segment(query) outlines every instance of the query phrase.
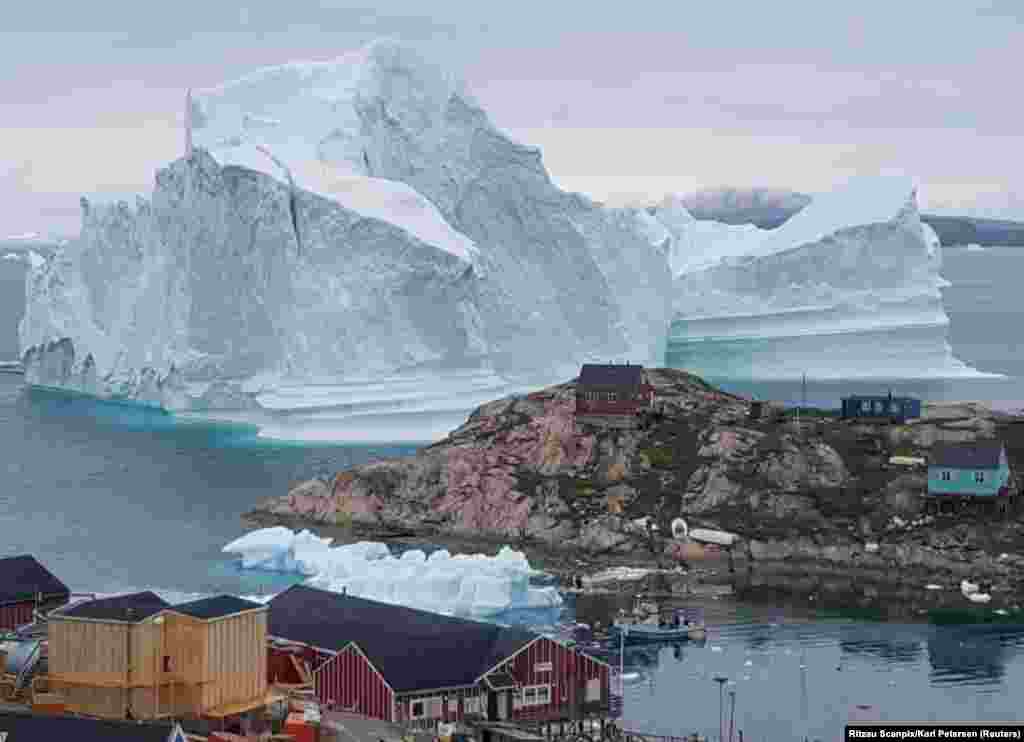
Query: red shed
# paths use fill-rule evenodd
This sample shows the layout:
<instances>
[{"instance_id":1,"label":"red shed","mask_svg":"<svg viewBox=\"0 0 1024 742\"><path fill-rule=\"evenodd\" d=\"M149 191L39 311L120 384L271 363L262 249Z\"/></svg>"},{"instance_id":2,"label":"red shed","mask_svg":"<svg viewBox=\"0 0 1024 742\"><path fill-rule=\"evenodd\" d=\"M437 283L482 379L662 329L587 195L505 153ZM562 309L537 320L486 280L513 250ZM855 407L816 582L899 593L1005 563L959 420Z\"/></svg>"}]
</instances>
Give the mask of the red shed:
<instances>
[{"instance_id":1,"label":"red shed","mask_svg":"<svg viewBox=\"0 0 1024 742\"><path fill-rule=\"evenodd\" d=\"M37 606L44 611L66 604L70 596L70 590L30 554L0 559L0 631L10 631L21 625L30 623L34 620L33 611Z\"/></svg>"},{"instance_id":2,"label":"red shed","mask_svg":"<svg viewBox=\"0 0 1024 742\"><path fill-rule=\"evenodd\" d=\"M576 386L576 419L581 422L591 422L612 425L631 425L635 423L636 417L643 409L650 407L653 397L653 388L643 379L643 366L628 364L583 364Z\"/></svg>"},{"instance_id":3,"label":"red shed","mask_svg":"<svg viewBox=\"0 0 1024 742\"><path fill-rule=\"evenodd\" d=\"M609 699L609 666L552 640L524 630L465 620L297 585L270 600L270 635L315 647L324 659L314 670L316 696L323 706L417 727L433 727L440 721L527 718L545 722L607 715Z\"/></svg>"}]
</instances>

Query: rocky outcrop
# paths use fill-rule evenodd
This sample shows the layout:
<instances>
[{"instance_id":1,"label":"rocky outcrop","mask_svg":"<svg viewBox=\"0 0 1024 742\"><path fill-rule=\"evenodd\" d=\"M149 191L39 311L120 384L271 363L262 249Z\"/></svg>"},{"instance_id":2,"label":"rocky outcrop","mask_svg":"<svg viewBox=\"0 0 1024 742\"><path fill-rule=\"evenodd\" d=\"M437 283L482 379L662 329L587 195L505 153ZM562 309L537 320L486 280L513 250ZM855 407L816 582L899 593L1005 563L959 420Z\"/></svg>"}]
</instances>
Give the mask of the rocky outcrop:
<instances>
[{"instance_id":1,"label":"rocky outcrop","mask_svg":"<svg viewBox=\"0 0 1024 742\"><path fill-rule=\"evenodd\" d=\"M502 399L483 405L445 439L410 457L358 466L327 481L310 480L260 507L262 512L322 523L353 522L369 528L506 540L589 553L689 561L720 558L721 551L659 537L670 532L671 519L682 516L690 525L723 528L743 537L736 559L791 562L809 561L862 568L967 572L979 565L1007 575L1014 562L996 555L1017 553L1015 522L949 536L951 523L921 516L926 480L923 471L888 465L890 455L927 456L929 441L942 440L950 428L982 437L1006 421L977 405L927 405L922 419L904 426L868 425L806 415L801 424L748 419L749 402L715 389L684 371L655 369L646 371L657 400L635 429L606 429L574 425L574 383L558 385L533 394Z\"/></svg>"}]
</instances>

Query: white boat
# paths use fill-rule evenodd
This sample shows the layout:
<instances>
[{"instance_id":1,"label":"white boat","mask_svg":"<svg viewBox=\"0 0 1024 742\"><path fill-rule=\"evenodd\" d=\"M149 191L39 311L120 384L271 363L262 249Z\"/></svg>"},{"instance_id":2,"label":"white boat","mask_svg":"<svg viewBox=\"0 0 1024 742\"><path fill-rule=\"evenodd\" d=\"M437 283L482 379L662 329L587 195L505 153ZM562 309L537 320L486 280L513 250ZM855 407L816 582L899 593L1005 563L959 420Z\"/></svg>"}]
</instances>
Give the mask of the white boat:
<instances>
[{"instance_id":1,"label":"white boat","mask_svg":"<svg viewBox=\"0 0 1024 742\"><path fill-rule=\"evenodd\" d=\"M733 546L740 537L736 534L719 530L699 528L690 529L684 519L677 518L672 521L671 527L673 538L680 540L687 540L729 547Z\"/></svg>"}]
</instances>

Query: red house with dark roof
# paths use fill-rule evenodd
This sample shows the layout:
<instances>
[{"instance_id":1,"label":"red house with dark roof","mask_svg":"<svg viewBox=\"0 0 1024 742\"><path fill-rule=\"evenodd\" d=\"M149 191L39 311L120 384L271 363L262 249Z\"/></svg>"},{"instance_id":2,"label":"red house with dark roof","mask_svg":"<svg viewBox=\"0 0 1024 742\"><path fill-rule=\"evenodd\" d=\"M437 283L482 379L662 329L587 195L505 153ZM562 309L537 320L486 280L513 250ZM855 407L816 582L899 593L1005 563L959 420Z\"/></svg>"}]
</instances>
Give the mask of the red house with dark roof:
<instances>
[{"instance_id":1,"label":"red house with dark roof","mask_svg":"<svg viewBox=\"0 0 1024 742\"><path fill-rule=\"evenodd\" d=\"M576 385L576 405L575 414L577 422L626 427L634 425L640 412L651 405L653 398L653 387L645 382L643 374L643 366L630 364L583 364Z\"/></svg>"},{"instance_id":2,"label":"red house with dark roof","mask_svg":"<svg viewBox=\"0 0 1024 742\"><path fill-rule=\"evenodd\" d=\"M33 611L37 607L45 611L66 603L71 595L68 587L58 579L31 555L22 555L0 559L0 631L9 631L33 621Z\"/></svg>"},{"instance_id":3,"label":"red house with dark roof","mask_svg":"<svg viewBox=\"0 0 1024 742\"><path fill-rule=\"evenodd\" d=\"M270 600L268 635L300 647L312 670L317 700L328 709L351 711L381 720L432 728L439 722L531 719L539 722L609 716L609 665L548 638L528 631L450 617L298 585Z\"/></svg>"}]
</instances>

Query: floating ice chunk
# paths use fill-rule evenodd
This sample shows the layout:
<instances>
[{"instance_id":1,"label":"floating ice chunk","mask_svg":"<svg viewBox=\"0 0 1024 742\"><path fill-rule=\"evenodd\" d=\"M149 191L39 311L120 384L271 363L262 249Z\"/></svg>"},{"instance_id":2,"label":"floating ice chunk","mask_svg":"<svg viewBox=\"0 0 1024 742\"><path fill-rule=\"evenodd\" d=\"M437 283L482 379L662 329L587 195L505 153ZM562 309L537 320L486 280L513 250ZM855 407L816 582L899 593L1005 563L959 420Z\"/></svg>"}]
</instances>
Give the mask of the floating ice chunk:
<instances>
[{"instance_id":1,"label":"floating ice chunk","mask_svg":"<svg viewBox=\"0 0 1024 742\"><path fill-rule=\"evenodd\" d=\"M454 554L442 549L429 555L415 548L395 558L385 544L369 542L332 546L331 539L322 539L307 531L296 534L285 527L257 530L225 546L223 551L240 555L243 567L308 575L311 585L360 597L442 613L478 617L494 616L513 609L558 609L563 600L554 587L534 588L529 579L541 572L532 568L523 553L505 547L495 556Z\"/></svg>"}]
</instances>

